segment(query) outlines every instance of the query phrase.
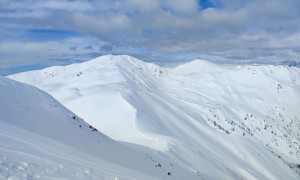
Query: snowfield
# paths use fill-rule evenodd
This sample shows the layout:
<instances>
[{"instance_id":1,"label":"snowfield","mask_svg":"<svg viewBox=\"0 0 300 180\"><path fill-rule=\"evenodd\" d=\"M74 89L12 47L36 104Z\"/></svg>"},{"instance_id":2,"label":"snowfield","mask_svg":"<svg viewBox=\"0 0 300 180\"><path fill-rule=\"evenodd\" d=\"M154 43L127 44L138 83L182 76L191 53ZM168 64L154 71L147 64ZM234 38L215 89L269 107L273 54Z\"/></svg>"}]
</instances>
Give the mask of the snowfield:
<instances>
[{"instance_id":1,"label":"snowfield","mask_svg":"<svg viewBox=\"0 0 300 180\"><path fill-rule=\"evenodd\" d=\"M1 120L0 140L0 174L4 173L3 177L14 175L22 179L24 174L33 177L38 172L44 172L43 179L52 174L57 175L52 177L76 179L107 179L117 177L131 179L166 179L300 179L300 68L286 66L258 65L236 66L218 65L202 60L198 60L170 69L147 63L126 55L118 56L106 55L84 63L53 67L12 75L9 78L37 87L53 96L56 100L35 88L1 77L1 102L0 106ZM26 169L22 158L34 164L33 169ZM86 162L86 156L93 160ZM68 110L58 103L62 103ZM95 127L98 131L92 131ZM25 173L15 173L21 171Z\"/></svg>"},{"instance_id":2,"label":"snowfield","mask_svg":"<svg viewBox=\"0 0 300 180\"><path fill-rule=\"evenodd\" d=\"M0 179L168 179L179 178L183 176L189 179L195 179L199 175L193 170L187 168L180 163L172 160L167 154L137 145L118 142L113 140L100 132L94 127L88 124L68 110L55 100L49 95L36 88L8 79L4 77L0 77L0 115Z\"/></svg>"}]
</instances>

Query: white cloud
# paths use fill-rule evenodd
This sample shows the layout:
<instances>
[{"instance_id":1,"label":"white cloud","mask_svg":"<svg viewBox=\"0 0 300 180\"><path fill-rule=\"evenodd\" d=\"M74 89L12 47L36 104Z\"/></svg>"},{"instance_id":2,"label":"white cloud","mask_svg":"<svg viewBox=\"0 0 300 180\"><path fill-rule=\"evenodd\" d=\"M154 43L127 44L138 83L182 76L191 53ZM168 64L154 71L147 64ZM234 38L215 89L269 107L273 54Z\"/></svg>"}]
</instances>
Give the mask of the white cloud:
<instances>
[{"instance_id":1,"label":"white cloud","mask_svg":"<svg viewBox=\"0 0 300 180\"><path fill-rule=\"evenodd\" d=\"M34 64L53 64L53 59L57 59L57 61L64 58L66 62L71 62L75 60L87 60L88 54L91 53L95 53L95 50L99 50L98 53L101 54L101 47L107 43L98 40L95 38L86 38L69 38L59 41L32 42L14 41L15 42L7 41L0 41L0 69L9 67L13 65L16 66L22 66ZM94 49L85 49L89 46L96 48ZM103 52L108 50L104 49Z\"/></svg>"},{"instance_id":2,"label":"white cloud","mask_svg":"<svg viewBox=\"0 0 300 180\"><path fill-rule=\"evenodd\" d=\"M80 12L77 12L72 15L73 26L72 28L76 28L76 30L88 33L91 33L95 35L117 31L124 31L130 28L130 21L128 17L123 15L116 15L101 17L96 17L90 16Z\"/></svg>"},{"instance_id":3,"label":"white cloud","mask_svg":"<svg viewBox=\"0 0 300 180\"><path fill-rule=\"evenodd\" d=\"M199 4L198 4L197 0L165 0L161 2L168 8L172 9L172 10L191 14L197 12L198 8L199 8Z\"/></svg>"},{"instance_id":4,"label":"white cloud","mask_svg":"<svg viewBox=\"0 0 300 180\"><path fill-rule=\"evenodd\" d=\"M113 51L117 53L130 53L132 49L148 49L143 53L152 52L142 56L152 58L166 58L166 54L178 51L188 52L195 57L201 54L216 55L231 58L251 59L258 60L271 58L280 60L286 56L290 58L299 58L300 48L300 19L300 0L290 0L286 1L278 0L247 0L243 1L237 0L211 0L218 7L199 10L200 6L196 0L115 0L87 1L79 0L75 1L59 0L42 1L26 0L22 1L10 0L1 0L0 5L0 36L6 39L9 45L7 35L14 41L13 37L22 38L25 43L32 42L32 39L14 35L18 31L22 32L28 29L39 29L44 28L68 30L82 33L85 46L91 45L96 46L87 37L91 38L114 45ZM71 44L79 46L75 43L55 42L60 49L65 49L65 52L55 51L59 54L67 54ZM45 51L44 57L51 54L46 47L51 43L36 47L32 45L28 46L36 50L30 52L40 54L38 51ZM13 51L9 51L7 47L1 46L0 55L13 56ZM26 54L22 48L15 47L15 51L22 52ZM75 53L85 53L79 51Z\"/></svg>"},{"instance_id":5,"label":"white cloud","mask_svg":"<svg viewBox=\"0 0 300 180\"><path fill-rule=\"evenodd\" d=\"M161 5L159 0L149 0L151 1L147 0L127 0L127 1L130 5L134 6L139 10L143 12L148 11L154 11L159 9Z\"/></svg>"},{"instance_id":6,"label":"white cloud","mask_svg":"<svg viewBox=\"0 0 300 180\"><path fill-rule=\"evenodd\" d=\"M57 0L50 0L46 1L38 1L33 3L33 9L46 9L59 10L76 11L87 11L94 10L93 6L90 4L84 1L75 1Z\"/></svg>"}]
</instances>

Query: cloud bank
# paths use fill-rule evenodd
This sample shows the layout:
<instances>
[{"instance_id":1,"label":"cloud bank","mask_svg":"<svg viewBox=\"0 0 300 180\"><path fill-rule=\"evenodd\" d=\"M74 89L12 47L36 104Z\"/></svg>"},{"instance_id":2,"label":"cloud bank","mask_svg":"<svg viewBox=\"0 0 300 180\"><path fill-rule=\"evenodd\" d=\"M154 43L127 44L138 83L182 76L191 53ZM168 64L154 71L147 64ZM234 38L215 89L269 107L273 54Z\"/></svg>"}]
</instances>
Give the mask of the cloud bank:
<instances>
[{"instance_id":1,"label":"cloud bank","mask_svg":"<svg viewBox=\"0 0 300 180\"><path fill-rule=\"evenodd\" d=\"M46 1L26 0L21 1L15 0L1 0L0 5L0 68L38 63L45 64L56 64L77 61L87 60L93 56L110 53L115 54L127 54L151 61L172 61L185 59L190 60L201 56L218 57L242 61L251 60L259 62L275 62L287 59L300 59L300 0L294 0L160 0L50 0Z\"/></svg>"}]
</instances>

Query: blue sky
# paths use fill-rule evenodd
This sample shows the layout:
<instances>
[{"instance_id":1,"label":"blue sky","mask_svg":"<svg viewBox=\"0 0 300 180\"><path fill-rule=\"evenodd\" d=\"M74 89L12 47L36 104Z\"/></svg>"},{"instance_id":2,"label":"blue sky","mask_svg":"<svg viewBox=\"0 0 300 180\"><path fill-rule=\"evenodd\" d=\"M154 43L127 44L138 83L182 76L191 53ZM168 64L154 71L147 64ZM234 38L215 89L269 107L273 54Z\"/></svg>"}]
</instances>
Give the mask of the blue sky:
<instances>
[{"instance_id":1,"label":"blue sky","mask_svg":"<svg viewBox=\"0 0 300 180\"><path fill-rule=\"evenodd\" d=\"M164 64L192 60L201 56L217 63L221 61L243 62L276 63L285 59L300 60L300 12L298 8L300 4L300 0L161 0L103 0L99 1L93 0L47 0L43 1L33 0L0 0L0 74L4 74L54 65L63 65L76 62L82 62L103 54L128 54L146 61L158 62Z\"/></svg>"}]
</instances>

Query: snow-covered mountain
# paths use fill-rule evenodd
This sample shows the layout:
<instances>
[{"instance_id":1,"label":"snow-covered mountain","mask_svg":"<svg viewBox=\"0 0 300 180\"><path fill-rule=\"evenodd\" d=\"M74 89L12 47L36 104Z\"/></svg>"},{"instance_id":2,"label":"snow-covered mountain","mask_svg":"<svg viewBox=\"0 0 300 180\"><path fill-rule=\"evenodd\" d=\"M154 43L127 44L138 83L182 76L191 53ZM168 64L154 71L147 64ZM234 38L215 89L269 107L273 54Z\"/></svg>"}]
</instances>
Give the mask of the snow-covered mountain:
<instances>
[{"instance_id":1,"label":"snow-covered mountain","mask_svg":"<svg viewBox=\"0 0 300 180\"><path fill-rule=\"evenodd\" d=\"M300 65L300 62L299 61L291 60L285 60L281 62L280 65L282 65L292 67L298 67L299 69Z\"/></svg>"},{"instance_id":2,"label":"snow-covered mountain","mask_svg":"<svg viewBox=\"0 0 300 180\"><path fill-rule=\"evenodd\" d=\"M169 158L171 167L181 167L182 171L186 169L197 174L197 178L208 179L222 178L227 179L299 179L300 149L300 72L298 68L279 66L221 66L202 60L196 60L172 69L162 68L156 65L143 62L130 56L115 56L109 55L100 57L84 63L57 67L52 67L41 70L27 72L9 76L9 78L35 86L49 93L66 107L91 125L115 140L146 146L160 151ZM176 171L180 179L188 179L184 172Z\"/></svg>"},{"instance_id":3,"label":"snow-covered mountain","mask_svg":"<svg viewBox=\"0 0 300 180\"><path fill-rule=\"evenodd\" d=\"M105 135L92 126L88 124L68 110L49 95L36 88L0 76L0 175L0 179L97 179L170 179L179 178L183 176L189 179L196 179L199 175L193 170L185 167L170 158L167 154L136 145L118 142L115 141Z\"/></svg>"}]
</instances>

